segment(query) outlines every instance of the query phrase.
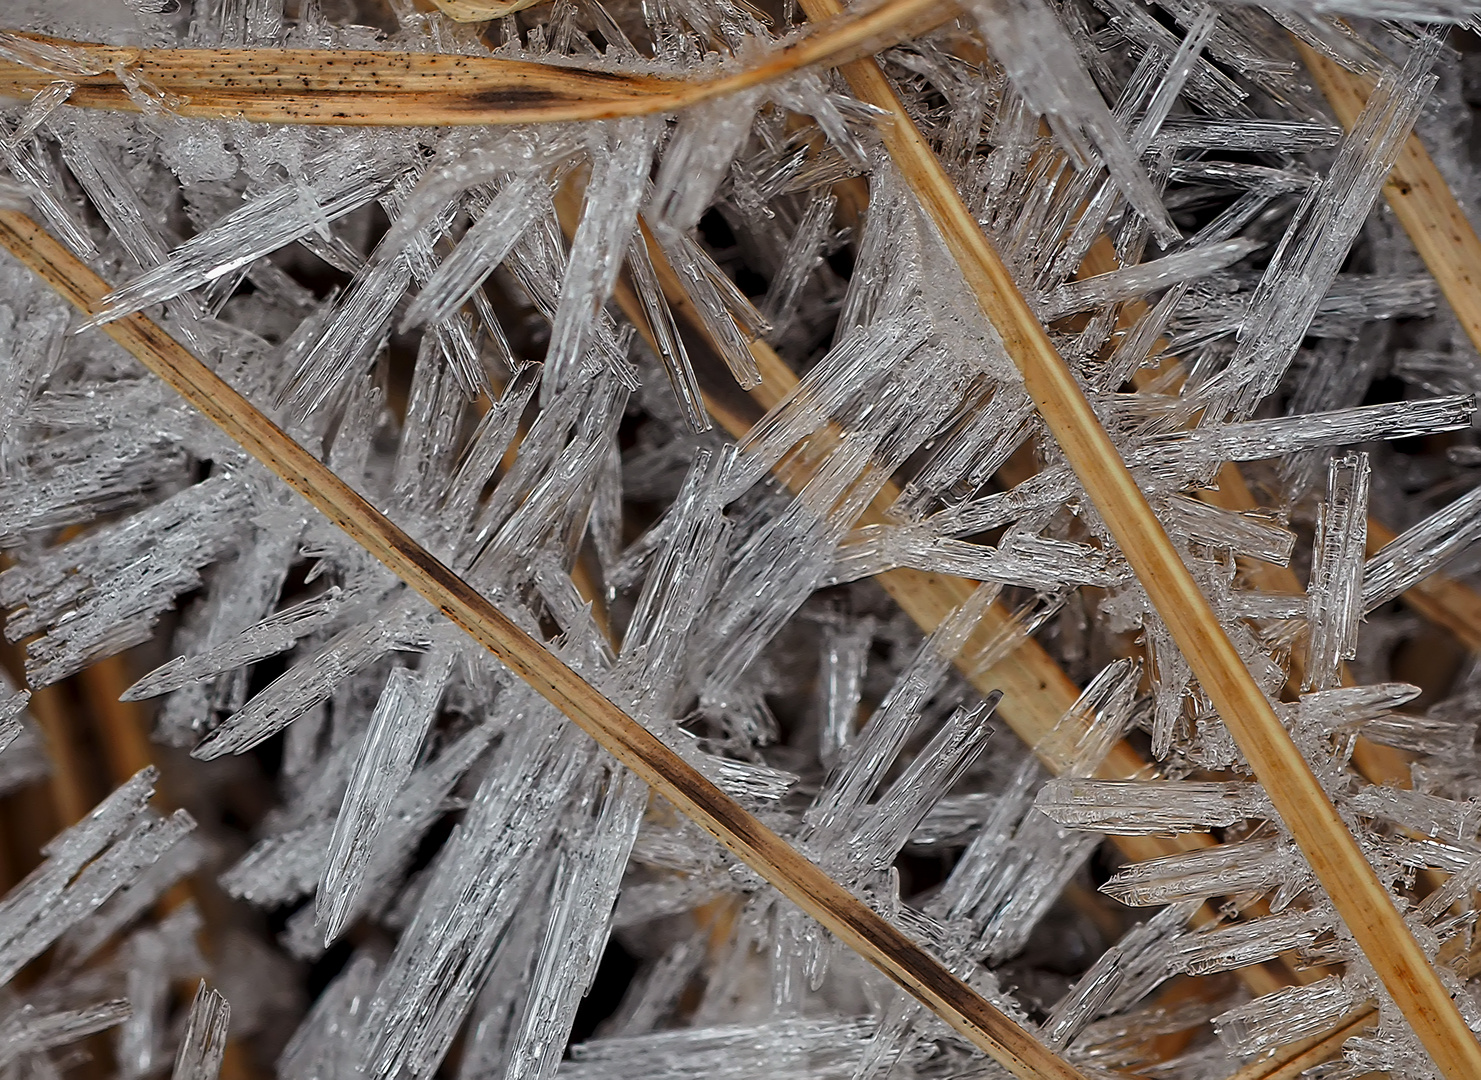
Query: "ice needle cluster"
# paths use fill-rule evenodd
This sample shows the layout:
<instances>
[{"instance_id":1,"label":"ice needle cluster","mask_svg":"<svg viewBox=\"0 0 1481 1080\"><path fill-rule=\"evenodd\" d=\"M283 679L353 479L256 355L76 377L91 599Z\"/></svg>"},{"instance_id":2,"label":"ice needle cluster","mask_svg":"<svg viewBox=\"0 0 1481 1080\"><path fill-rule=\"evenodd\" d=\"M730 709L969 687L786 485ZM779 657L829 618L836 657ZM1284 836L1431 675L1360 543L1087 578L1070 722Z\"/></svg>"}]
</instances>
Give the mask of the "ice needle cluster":
<instances>
[{"instance_id":1,"label":"ice needle cluster","mask_svg":"<svg viewBox=\"0 0 1481 1080\"><path fill-rule=\"evenodd\" d=\"M1310 1076L1439 1075L1328 898L1057 444L886 135L917 128L1052 338L1235 646L1473 1029L1481 1030L1476 931L1481 889L1481 599L1481 445L1475 436L1477 280L1429 267L1382 196L1395 162L1422 143L1464 215L1478 221L1470 129L1481 83L1475 0L965 0L870 46L905 114L891 117L836 68L780 65L771 79L668 113L508 123L491 91L485 115L414 127L388 110L377 126L257 122L165 91L147 75L154 50L186 49L219 72L282 49L357 54L373 71L356 92L394 99L396 73L445 53L596 72L608 82L713 79L785 54L829 5L709 0L559 0L531 5L359 0L126 0L1 5L0 211L30 215L111 287L86 317L9 256L0 255L0 595L16 663L0 690L0 1078L144 1080L943 1080L1007 1075L716 843L101 332L137 312L155 321L550 652L1088 1078L1223 1079L1294 1042L1334 1032ZM1323 97L1333 77L1358 87L1355 118ZM132 47L110 71L86 43Z\"/></svg>"}]
</instances>

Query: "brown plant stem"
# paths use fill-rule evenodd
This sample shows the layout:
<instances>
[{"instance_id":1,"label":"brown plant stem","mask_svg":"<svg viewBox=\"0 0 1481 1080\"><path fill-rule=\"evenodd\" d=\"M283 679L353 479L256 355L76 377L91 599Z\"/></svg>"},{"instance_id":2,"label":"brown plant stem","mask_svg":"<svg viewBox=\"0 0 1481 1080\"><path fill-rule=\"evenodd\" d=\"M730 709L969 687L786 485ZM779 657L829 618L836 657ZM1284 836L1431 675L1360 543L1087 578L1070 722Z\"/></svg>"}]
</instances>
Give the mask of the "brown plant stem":
<instances>
[{"instance_id":1,"label":"brown plant stem","mask_svg":"<svg viewBox=\"0 0 1481 1080\"><path fill-rule=\"evenodd\" d=\"M1434 573L1418 582L1400 596L1401 601L1433 624L1449 631L1471 652L1481 651L1481 595L1467 584L1442 573ZM1398 535L1382 523L1369 518L1367 555L1374 555Z\"/></svg>"},{"instance_id":2,"label":"brown plant stem","mask_svg":"<svg viewBox=\"0 0 1481 1080\"><path fill-rule=\"evenodd\" d=\"M1269 1057L1257 1059L1230 1076L1227 1080L1294 1080L1307 1070L1336 1056L1348 1039L1368 1029L1377 1021L1376 1009L1368 1007L1346 1018L1330 1031L1280 1048Z\"/></svg>"},{"instance_id":3,"label":"brown plant stem","mask_svg":"<svg viewBox=\"0 0 1481 1080\"><path fill-rule=\"evenodd\" d=\"M1403 751L1373 743L1360 737L1354 749L1353 760L1361 774L1373 783L1409 786L1408 757ZM1227 461L1218 472L1217 487L1198 492L1196 497L1211 505L1237 513L1256 509L1257 503L1237 464ZM1299 594L1304 591L1290 566L1279 566L1258 560L1240 560L1244 572L1261 591L1278 594ZM1089 251L1080 269L1081 277L1105 273L1119 268L1113 245L1103 236ZM1181 362L1165 356L1157 367L1143 369L1132 375L1131 384L1141 390L1156 381ZM1304 661L1298 639L1291 651L1287 687L1297 695L1303 679ZM1133 301L1123 305L1117 323L1132 324L1147 310L1141 301ZM1394 536L1383 525L1369 518L1370 546L1374 535ZM1344 663L1339 671L1344 685L1353 685L1353 679Z\"/></svg>"},{"instance_id":4,"label":"brown plant stem","mask_svg":"<svg viewBox=\"0 0 1481 1080\"><path fill-rule=\"evenodd\" d=\"M1473 346L1481 350L1481 240L1417 134L1409 134L1382 192L1435 280ZM1404 594L1405 602L1436 624L1450 630L1471 651L1481 650L1481 598L1470 588L1440 575L1433 575ZM1296 48L1343 128L1351 130L1371 90L1371 83L1297 41ZM1369 536L1370 554L1395 538L1395 533L1378 523L1370 521Z\"/></svg>"},{"instance_id":5,"label":"brown plant stem","mask_svg":"<svg viewBox=\"0 0 1481 1080\"><path fill-rule=\"evenodd\" d=\"M95 723L111 780L122 784L140 770L155 763L144 710L138 703L120 700L120 696L134 680L125 655L105 657L83 669L76 677L81 694ZM228 1034L220 1080L258 1080L257 1072L242 1041ZM155 909L162 915L197 897L195 884L187 878L176 883L159 900ZM201 913L206 924L201 935L207 956L216 954L215 927L204 909ZM195 990L194 980L188 980L177 987L186 1006ZM171 802L164 784L156 787L155 805L168 806Z\"/></svg>"},{"instance_id":6,"label":"brown plant stem","mask_svg":"<svg viewBox=\"0 0 1481 1080\"><path fill-rule=\"evenodd\" d=\"M69 105L126 111L154 108L184 116L293 124L381 126L481 125L604 119L667 112L756 87L816 64L833 65L886 48L954 17L956 9L937 0L889 0L863 15L842 17L746 66L700 81L459 54L328 50L242 49L150 49L108 46L4 31L0 34L66 50L95 75L43 70L0 59L0 96L28 98L60 80L74 84ZM149 88L156 100L142 100L119 75L123 70Z\"/></svg>"},{"instance_id":7,"label":"brown plant stem","mask_svg":"<svg viewBox=\"0 0 1481 1080\"><path fill-rule=\"evenodd\" d=\"M53 766L48 786L54 811L60 827L64 828L79 822L91 812L95 804L86 778L88 770L81 751L82 740L78 738L75 729L77 721L59 687L47 687L34 690L28 709L40 729L47 756Z\"/></svg>"}]
</instances>

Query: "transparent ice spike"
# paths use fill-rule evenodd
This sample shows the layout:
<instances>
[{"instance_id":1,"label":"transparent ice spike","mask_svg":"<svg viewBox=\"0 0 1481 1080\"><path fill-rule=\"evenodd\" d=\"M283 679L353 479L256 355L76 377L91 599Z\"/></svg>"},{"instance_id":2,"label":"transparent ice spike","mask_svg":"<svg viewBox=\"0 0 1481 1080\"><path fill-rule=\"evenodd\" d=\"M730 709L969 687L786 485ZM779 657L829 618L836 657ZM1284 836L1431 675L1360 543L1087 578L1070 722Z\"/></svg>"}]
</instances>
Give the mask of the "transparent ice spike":
<instances>
[{"instance_id":1,"label":"transparent ice spike","mask_svg":"<svg viewBox=\"0 0 1481 1080\"><path fill-rule=\"evenodd\" d=\"M172 1073L172 1080L216 1080L220 1072L226 1049L227 1032L231 1011L230 1006L218 991L207 987L202 979L191 1006Z\"/></svg>"},{"instance_id":2,"label":"transparent ice spike","mask_svg":"<svg viewBox=\"0 0 1481 1080\"><path fill-rule=\"evenodd\" d=\"M1077 778L1058 778L1047 781L1034 804L1058 823L1075 828L1093 829L1119 835L1168 835L1226 827L1249 818L1269 818L1273 812L1259 785L1234 781L1148 781Z\"/></svg>"}]
</instances>

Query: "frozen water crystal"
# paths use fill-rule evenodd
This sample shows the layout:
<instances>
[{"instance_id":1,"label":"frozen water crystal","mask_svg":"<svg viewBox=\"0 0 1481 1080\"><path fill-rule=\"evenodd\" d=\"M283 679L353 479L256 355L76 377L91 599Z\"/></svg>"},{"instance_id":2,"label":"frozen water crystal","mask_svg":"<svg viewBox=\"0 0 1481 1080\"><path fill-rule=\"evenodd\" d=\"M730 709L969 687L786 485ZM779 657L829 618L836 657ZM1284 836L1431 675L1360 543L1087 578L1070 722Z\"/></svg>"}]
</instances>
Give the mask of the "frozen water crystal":
<instances>
[{"instance_id":1,"label":"frozen water crystal","mask_svg":"<svg viewBox=\"0 0 1481 1080\"><path fill-rule=\"evenodd\" d=\"M1367 505L1370 468L1367 455L1352 452L1332 460L1329 468L1328 495L1319 512L1312 577L1307 589L1310 606L1310 645L1307 662L1306 689L1327 689L1338 683L1338 663L1355 655L1358 621L1361 617L1363 559L1367 526Z\"/></svg>"},{"instance_id":2,"label":"frozen water crystal","mask_svg":"<svg viewBox=\"0 0 1481 1080\"><path fill-rule=\"evenodd\" d=\"M230 1006L219 993L202 982L192 1003L172 1074L172 1080L214 1080L219 1075L225 1050L227 1032L230 1016Z\"/></svg>"}]
</instances>

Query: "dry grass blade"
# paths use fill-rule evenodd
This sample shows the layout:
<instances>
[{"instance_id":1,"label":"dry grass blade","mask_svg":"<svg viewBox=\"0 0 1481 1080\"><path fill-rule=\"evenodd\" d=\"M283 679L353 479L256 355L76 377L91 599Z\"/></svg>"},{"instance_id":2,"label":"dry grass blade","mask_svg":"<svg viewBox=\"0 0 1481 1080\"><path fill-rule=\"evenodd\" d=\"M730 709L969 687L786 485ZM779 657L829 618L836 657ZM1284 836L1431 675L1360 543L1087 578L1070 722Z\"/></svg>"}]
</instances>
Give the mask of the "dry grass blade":
<instances>
[{"instance_id":1,"label":"dry grass blade","mask_svg":"<svg viewBox=\"0 0 1481 1080\"><path fill-rule=\"evenodd\" d=\"M965 278L1023 376L1027 390L1172 635L1349 929L1442 1073L1453 1080L1472 1080L1481 1074L1481 1048L1365 857L1239 656L1065 364L920 132L916 129L876 63L861 59L842 68L856 96L889 114L879 129L884 143L961 268ZM836 0L803 0L809 18L829 18L840 12Z\"/></svg>"},{"instance_id":2,"label":"dry grass blade","mask_svg":"<svg viewBox=\"0 0 1481 1080\"><path fill-rule=\"evenodd\" d=\"M979 672L973 659L987 643L1005 630L1011 614L999 603L990 607L959 654L966 674L983 694L999 691L1004 695L995 715L1004 719L1030 748L1036 746L1048 735L1077 697L1080 690L1036 640L1025 639L1006 661ZM958 578L899 568L878 575L874 579L927 634L967 600L977 583ZM798 376L766 342L756 339L749 347L764 380L748 394L762 410L772 408L798 385ZM704 326L663 252L650 238L649 254L672 311L701 339L705 338ZM705 395L706 410L737 440L750 431L751 419L737 414L714 396ZM1108 776L1129 777L1148 766L1126 743L1113 748L1105 767ZM885 520L883 512L900 494L893 482L887 482L859 523L868 524ZM620 284L615 298L641 333L649 330L636 295ZM561 205L563 226L574 231L576 205Z\"/></svg>"},{"instance_id":3,"label":"dry grass blade","mask_svg":"<svg viewBox=\"0 0 1481 1080\"><path fill-rule=\"evenodd\" d=\"M75 720L55 687L34 690L29 709L41 732L49 758L53 764L48 791L57 822L64 827L86 818L95 804L84 780L87 764L80 740L74 734Z\"/></svg>"},{"instance_id":4,"label":"dry grass blade","mask_svg":"<svg viewBox=\"0 0 1481 1080\"><path fill-rule=\"evenodd\" d=\"M497 0L491 3L484 0L432 0L436 7L446 15L455 20L465 22L480 22L509 15L535 5L541 0Z\"/></svg>"},{"instance_id":5,"label":"dry grass blade","mask_svg":"<svg viewBox=\"0 0 1481 1080\"><path fill-rule=\"evenodd\" d=\"M1336 1057L1349 1039L1370 1029L1378 1020L1378 1008L1371 1003L1348 1015L1326 1032L1277 1049L1269 1057L1253 1061L1232 1075L1226 1080L1294 1080L1318 1064ZM1456 973L1463 979L1474 977L1481 969L1481 955L1474 950L1451 961Z\"/></svg>"},{"instance_id":6,"label":"dry grass blade","mask_svg":"<svg viewBox=\"0 0 1481 1080\"><path fill-rule=\"evenodd\" d=\"M1039 752L1044 766L1056 775L1063 762L1046 743L1075 699L1079 688L1035 639L1025 638L1007 658L983 670L976 659L983 646L1003 632L1013 616L1002 604L990 605L956 660L964 676L981 694L1003 693L995 715L1002 718L1024 743ZM901 567L876 575L874 579L923 632L929 633L968 599L978 583L962 578ZM765 380L748 394L765 410L778 403L798 384L798 376L764 340L754 340L749 347ZM1112 836L1108 838L1130 861L1142 861L1216 845L1207 833L1183 833L1176 836ZM1157 769L1124 740L1113 745L1095 775L1108 779L1147 779ZM703 340L704 330L660 247L650 243L649 254L673 310ZM1290 984L1290 976L1275 962L1241 967L1236 974L1256 997ZM620 283L613 297L653 348L657 348L635 293ZM737 440L750 431L750 422L707 394L706 409ZM889 481L860 519L861 525L887 521L886 509L900 493ZM1216 917L1207 904L1193 915L1193 925L1204 925ZM574 206L568 206L561 222L574 230ZM793 476L788 486L801 487L801 478Z\"/></svg>"},{"instance_id":7,"label":"dry grass blade","mask_svg":"<svg viewBox=\"0 0 1481 1080\"><path fill-rule=\"evenodd\" d=\"M316 50L234 49L145 49L107 46L0 31L0 57L27 55L28 43L64 50L69 70L52 70L0 58L0 97L28 98L61 78L75 83L69 105L137 112L143 107L120 76L124 71L161 96L155 104L181 116L295 124L385 126L479 125L602 119L671 111L764 84L811 65L843 62L873 52L951 18L956 9L937 0L889 0L863 15L839 18L755 63L708 80L687 80L455 54Z\"/></svg>"},{"instance_id":8,"label":"dry grass blade","mask_svg":"<svg viewBox=\"0 0 1481 1080\"><path fill-rule=\"evenodd\" d=\"M457 21L466 22L482 22L503 17L534 6L543 0L431 0L443 14ZM935 5L940 10L954 12L955 4L949 2ZM925 30L916 30L905 36L912 36ZM940 18L933 25L939 25Z\"/></svg>"},{"instance_id":9,"label":"dry grass blade","mask_svg":"<svg viewBox=\"0 0 1481 1080\"><path fill-rule=\"evenodd\" d=\"M107 324L104 331L425 598L467 632L629 768L811 916L1010 1071L1027 1080L1072 1080L1083 1076L988 1003L910 939L824 873L558 659L344 483L152 321L138 314ZM91 313L110 287L26 215L0 211L0 243L82 312Z\"/></svg>"},{"instance_id":10,"label":"dry grass blade","mask_svg":"<svg viewBox=\"0 0 1481 1080\"><path fill-rule=\"evenodd\" d=\"M1383 191L1441 289L1473 344L1481 345L1481 241L1419 139L1411 133ZM1481 599L1471 588L1436 574L1405 593L1402 599L1427 619L1451 631L1471 651L1481 650ZM1253 1063L1232 1076L1229 1080L1291 1080L1304 1071L1336 1056L1348 1038L1375 1022L1376 1010L1369 1007L1327 1033L1283 1049L1271 1059ZM1342 125L1351 128L1371 88L1366 81L1298 42L1302 57ZM1369 520L1370 554L1393 539L1395 534L1380 523Z\"/></svg>"}]
</instances>

